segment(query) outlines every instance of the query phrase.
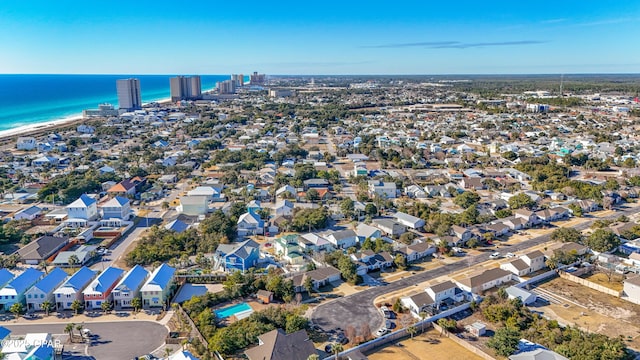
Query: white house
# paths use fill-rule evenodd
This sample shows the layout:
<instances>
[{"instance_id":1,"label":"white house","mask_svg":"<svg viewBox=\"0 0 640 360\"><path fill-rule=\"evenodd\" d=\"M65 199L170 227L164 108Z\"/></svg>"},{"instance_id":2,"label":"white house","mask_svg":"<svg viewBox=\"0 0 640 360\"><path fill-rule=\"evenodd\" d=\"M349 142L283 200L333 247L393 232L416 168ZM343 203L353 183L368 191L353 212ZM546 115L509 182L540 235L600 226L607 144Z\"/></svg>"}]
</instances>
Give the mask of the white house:
<instances>
[{"instance_id":1,"label":"white house","mask_svg":"<svg viewBox=\"0 0 640 360\"><path fill-rule=\"evenodd\" d=\"M425 225L425 221L423 219L401 212L396 212L394 215L395 220L400 224L413 229L417 229L421 228Z\"/></svg>"},{"instance_id":2,"label":"white house","mask_svg":"<svg viewBox=\"0 0 640 360\"><path fill-rule=\"evenodd\" d=\"M35 206L31 206L29 207L21 210L16 213L13 217L14 220L29 220L29 221L33 220L38 216L41 214L41 210L39 207Z\"/></svg>"},{"instance_id":3,"label":"white house","mask_svg":"<svg viewBox=\"0 0 640 360\"><path fill-rule=\"evenodd\" d=\"M130 203L129 199L120 196L116 196L111 199L102 205L101 204L102 216L105 219L118 218L116 219L128 220L130 216L131 212Z\"/></svg>"},{"instance_id":4,"label":"white house","mask_svg":"<svg viewBox=\"0 0 640 360\"><path fill-rule=\"evenodd\" d=\"M114 306L117 309L132 307L131 300L139 296L140 290L149 275L148 271L139 265L136 265L126 273L112 291Z\"/></svg>"},{"instance_id":5,"label":"white house","mask_svg":"<svg viewBox=\"0 0 640 360\"><path fill-rule=\"evenodd\" d=\"M410 245L397 249L397 253L398 253L405 257L407 262L411 262L416 261L434 253L435 253L436 248L430 244L426 242L417 242L414 244Z\"/></svg>"},{"instance_id":6,"label":"white house","mask_svg":"<svg viewBox=\"0 0 640 360\"><path fill-rule=\"evenodd\" d=\"M243 236L259 234L263 234L264 228L264 221L260 217L260 216L251 211L241 215L238 220L237 225L237 230L238 236L243 237Z\"/></svg>"},{"instance_id":7,"label":"white house","mask_svg":"<svg viewBox=\"0 0 640 360\"><path fill-rule=\"evenodd\" d=\"M373 240L377 239L382 237L381 230L375 227L368 225L364 223L359 223L356 227L355 231L357 235L359 242L363 242L365 239L369 238Z\"/></svg>"},{"instance_id":8,"label":"white house","mask_svg":"<svg viewBox=\"0 0 640 360\"><path fill-rule=\"evenodd\" d=\"M207 214L208 210L208 200L206 196L185 196L180 199L180 204L176 208L177 212L187 215L196 216L203 215Z\"/></svg>"},{"instance_id":9,"label":"white house","mask_svg":"<svg viewBox=\"0 0 640 360\"><path fill-rule=\"evenodd\" d=\"M441 283L439 283L430 287L425 290L428 295L433 299L436 306L446 299L452 299L456 296L456 292L457 286L451 281L448 280Z\"/></svg>"},{"instance_id":10,"label":"white house","mask_svg":"<svg viewBox=\"0 0 640 360\"><path fill-rule=\"evenodd\" d=\"M358 238L357 234L352 230L348 229L348 230L335 231L331 233L326 236L327 240L337 248L345 249L356 245Z\"/></svg>"},{"instance_id":11,"label":"white house","mask_svg":"<svg viewBox=\"0 0 640 360\"><path fill-rule=\"evenodd\" d=\"M291 201L287 200L279 200L274 206L274 213L276 217L279 216L283 216L288 217L293 215L294 208L294 204Z\"/></svg>"},{"instance_id":12,"label":"white house","mask_svg":"<svg viewBox=\"0 0 640 360\"><path fill-rule=\"evenodd\" d=\"M640 276L631 277L626 279L623 284L623 292L626 297L626 299L636 304L640 304Z\"/></svg>"},{"instance_id":13,"label":"white house","mask_svg":"<svg viewBox=\"0 0 640 360\"><path fill-rule=\"evenodd\" d=\"M512 273L503 269L497 268L493 268L471 276L456 282L461 289L472 293L479 294L484 291L501 285L512 280Z\"/></svg>"},{"instance_id":14,"label":"white house","mask_svg":"<svg viewBox=\"0 0 640 360\"><path fill-rule=\"evenodd\" d=\"M67 273L61 269L56 267L47 274L44 278L39 281L26 292L26 302L28 311L37 311L42 310L42 304L45 301L49 301L52 306L54 303L54 296L53 292L67 279ZM49 309L53 311L53 308Z\"/></svg>"},{"instance_id":15,"label":"white house","mask_svg":"<svg viewBox=\"0 0 640 360\"><path fill-rule=\"evenodd\" d=\"M98 213L97 204L96 200L89 196L85 194L83 194L75 201L70 204L66 206L67 214L69 219L75 219L94 220L98 217Z\"/></svg>"},{"instance_id":16,"label":"white house","mask_svg":"<svg viewBox=\"0 0 640 360\"><path fill-rule=\"evenodd\" d=\"M289 185L285 185L276 190L276 196L281 197L279 196L283 196L286 194L290 194L286 196L295 197L296 193L296 189L293 186Z\"/></svg>"},{"instance_id":17,"label":"white house","mask_svg":"<svg viewBox=\"0 0 640 360\"><path fill-rule=\"evenodd\" d=\"M396 183L392 182L385 182L378 180L370 180L368 183L368 189L369 195L382 197L387 199L391 199L396 198L397 192Z\"/></svg>"},{"instance_id":18,"label":"white house","mask_svg":"<svg viewBox=\"0 0 640 360\"><path fill-rule=\"evenodd\" d=\"M35 138L31 137L20 137L17 139L16 146L17 150L30 151L35 149L37 145L37 142Z\"/></svg>"}]
</instances>

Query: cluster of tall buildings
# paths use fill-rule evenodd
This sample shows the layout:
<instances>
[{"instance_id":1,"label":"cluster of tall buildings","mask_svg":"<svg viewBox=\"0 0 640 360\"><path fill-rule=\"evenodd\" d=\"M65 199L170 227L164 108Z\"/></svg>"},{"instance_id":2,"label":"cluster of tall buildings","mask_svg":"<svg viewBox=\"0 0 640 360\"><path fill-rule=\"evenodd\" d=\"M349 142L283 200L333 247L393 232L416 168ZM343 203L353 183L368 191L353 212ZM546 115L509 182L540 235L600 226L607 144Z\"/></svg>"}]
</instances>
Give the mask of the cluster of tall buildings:
<instances>
[{"instance_id":1,"label":"cluster of tall buildings","mask_svg":"<svg viewBox=\"0 0 640 360\"><path fill-rule=\"evenodd\" d=\"M254 72L251 76L250 74L250 85L264 85L266 81L266 75L264 74L258 74L258 72Z\"/></svg>"},{"instance_id":2,"label":"cluster of tall buildings","mask_svg":"<svg viewBox=\"0 0 640 360\"><path fill-rule=\"evenodd\" d=\"M174 102L182 100L198 100L201 96L201 81L200 76L191 76L187 77L183 76L178 76L170 78L170 87L171 101Z\"/></svg>"}]
</instances>

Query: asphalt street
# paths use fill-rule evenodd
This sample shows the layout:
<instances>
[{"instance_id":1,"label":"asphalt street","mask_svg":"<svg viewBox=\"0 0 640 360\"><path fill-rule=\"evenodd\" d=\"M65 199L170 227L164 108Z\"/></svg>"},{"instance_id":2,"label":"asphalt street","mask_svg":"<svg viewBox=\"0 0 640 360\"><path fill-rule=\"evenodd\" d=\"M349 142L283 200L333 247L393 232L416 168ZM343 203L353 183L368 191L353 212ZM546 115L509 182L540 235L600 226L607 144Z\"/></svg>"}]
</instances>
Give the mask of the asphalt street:
<instances>
[{"instance_id":1,"label":"asphalt street","mask_svg":"<svg viewBox=\"0 0 640 360\"><path fill-rule=\"evenodd\" d=\"M157 323L146 321L124 321L120 322L90 323L83 325L93 333L91 344L72 344L64 341L65 354L64 358L81 359L117 360L132 359L137 356L148 354L163 345L168 332L166 327ZM22 325L2 324L12 331L11 335L24 335L28 333L40 333L45 332L57 335L63 335L67 339L64 330L66 324L34 324Z\"/></svg>"},{"instance_id":2,"label":"asphalt street","mask_svg":"<svg viewBox=\"0 0 640 360\"><path fill-rule=\"evenodd\" d=\"M385 323L382 315L373 304L374 299L381 295L405 288L409 288L425 281L456 272L479 263L489 260L490 251L455 263L446 265L398 280L387 285L375 287L324 303L315 308L311 316L311 321L316 325L320 326L324 331L328 331L340 329L344 330L349 324L359 331L364 324L368 324L370 331L374 332ZM513 253L550 241L550 233L509 246L507 250ZM633 208L619 211L610 216L601 218L594 218L590 221L574 226L578 230L583 230L589 227L593 221L600 219L615 219L622 215L628 215L638 212L640 208Z\"/></svg>"}]
</instances>

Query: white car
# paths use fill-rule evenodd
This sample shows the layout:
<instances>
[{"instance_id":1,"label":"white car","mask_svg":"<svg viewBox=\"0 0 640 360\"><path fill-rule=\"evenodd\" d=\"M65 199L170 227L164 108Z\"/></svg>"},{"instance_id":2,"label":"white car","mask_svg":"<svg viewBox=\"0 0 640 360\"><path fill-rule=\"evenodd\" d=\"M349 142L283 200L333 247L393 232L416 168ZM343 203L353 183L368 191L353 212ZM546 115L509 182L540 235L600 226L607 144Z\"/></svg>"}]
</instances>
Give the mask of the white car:
<instances>
[{"instance_id":1,"label":"white car","mask_svg":"<svg viewBox=\"0 0 640 360\"><path fill-rule=\"evenodd\" d=\"M515 254L508 252L510 253L508 253L504 256L507 258L511 258L515 257Z\"/></svg>"},{"instance_id":2,"label":"white car","mask_svg":"<svg viewBox=\"0 0 640 360\"><path fill-rule=\"evenodd\" d=\"M491 254L489 258L492 259L496 259L501 257L501 254L499 252L495 252Z\"/></svg>"},{"instance_id":3,"label":"white car","mask_svg":"<svg viewBox=\"0 0 640 360\"><path fill-rule=\"evenodd\" d=\"M376 331L375 334L376 337L380 337L384 335L388 332L388 329L386 327L382 327Z\"/></svg>"}]
</instances>

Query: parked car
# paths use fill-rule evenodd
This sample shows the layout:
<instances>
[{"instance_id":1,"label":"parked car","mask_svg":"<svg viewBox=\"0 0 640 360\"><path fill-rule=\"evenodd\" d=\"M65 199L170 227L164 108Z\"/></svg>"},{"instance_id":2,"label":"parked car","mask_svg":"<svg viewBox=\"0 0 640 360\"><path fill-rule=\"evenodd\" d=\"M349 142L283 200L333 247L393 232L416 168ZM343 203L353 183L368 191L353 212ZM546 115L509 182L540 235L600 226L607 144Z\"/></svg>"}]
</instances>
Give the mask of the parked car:
<instances>
[{"instance_id":1,"label":"parked car","mask_svg":"<svg viewBox=\"0 0 640 360\"><path fill-rule=\"evenodd\" d=\"M491 254L489 258L492 259L496 259L501 257L501 254L499 252L495 252Z\"/></svg>"},{"instance_id":2,"label":"parked car","mask_svg":"<svg viewBox=\"0 0 640 360\"><path fill-rule=\"evenodd\" d=\"M506 254L505 257L507 258L511 258L515 257L515 254L514 254L510 252Z\"/></svg>"},{"instance_id":3,"label":"parked car","mask_svg":"<svg viewBox=\"0 0 640 360\"><path fill-rule=\"evenodd\" d=\"M386 320L385 321L385 328L390 329L396 328L395 327L395 323L392 321L388 319Z\"/></svg>"},{"instance_id":4,"label":"parked car","mask_svg":"<svg viewBox=\"0 0 640 360\"><path fill-rule=\"evenodd\" d=\"M374 335L377 337L380 337L386 334L387 334L388 330L386 327L382 327L376 331Z\"/></svg>"}]
</instances>

